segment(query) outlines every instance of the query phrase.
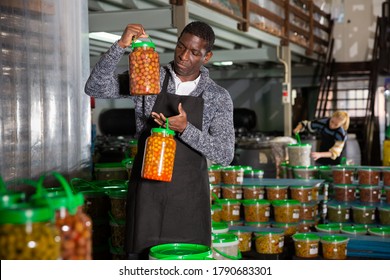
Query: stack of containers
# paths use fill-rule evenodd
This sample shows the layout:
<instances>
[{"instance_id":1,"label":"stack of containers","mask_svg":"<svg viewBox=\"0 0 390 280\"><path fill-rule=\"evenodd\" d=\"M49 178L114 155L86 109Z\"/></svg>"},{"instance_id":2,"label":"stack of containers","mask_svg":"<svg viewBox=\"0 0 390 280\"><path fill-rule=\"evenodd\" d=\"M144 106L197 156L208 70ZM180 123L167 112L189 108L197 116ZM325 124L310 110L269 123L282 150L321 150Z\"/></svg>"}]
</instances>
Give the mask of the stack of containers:
<instances>
[{"instance_id":1,"label":"stack of containers","mask_svg":"<svg viewBox=\"0 0 390 280\"><path fill-rule=\"evenodd\" d=\"M390 208L387 187L390 182L390 169L381 167L340 165L332 167L333 184L330 190L330 200L327 205L327 222L331 224L339 224L341 233L356 235L368 234L370 228L387 227L390 225Z\"/></svg>"},{"instance_id":2,"label":"stack of containers","mask_svg":"<svg viewBox=\"0 0 390 280\"><path fill-rule=\"evenodd\" d=\"M127 189L127 180L111 180L89 181L77 178L73 178L72 181L72 185L75 193L80 193L85 197L84 211L91 217L93 226L93 237L92 241L93 249L93 259L111 259L113 255L120 257L121 253L116 250L118 246L112 246L112 233L123 229L124 225L121 220L117 220L112 214L112 204L117 199L124 202L120 205L123 207L126 198L125 193ZM121 209L123 215L125 209ZM119 199L118 196L122 196Z\"/></svg>"}]
</instances>

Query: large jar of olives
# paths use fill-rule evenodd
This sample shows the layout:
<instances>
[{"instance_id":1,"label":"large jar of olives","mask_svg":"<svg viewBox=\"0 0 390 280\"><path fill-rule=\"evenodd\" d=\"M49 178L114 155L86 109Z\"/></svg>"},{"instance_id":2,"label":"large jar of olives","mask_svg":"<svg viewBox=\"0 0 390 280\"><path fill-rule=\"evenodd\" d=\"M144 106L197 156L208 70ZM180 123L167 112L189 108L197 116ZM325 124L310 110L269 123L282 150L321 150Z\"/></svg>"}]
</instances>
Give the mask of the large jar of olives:
<instances>
[{"instance_id":1,"label":"large jar of olives","mask_svg":"<svg viewBox=\"0 0 390 280\"><path fill-rule=\"evenodd\" d=\"M131 95L152 95L159 94L160 90L160 71L159 56L155 49L155 45L153 42L141 41L137 41L132 43L132 51L129 56L129 60L130 90Z\"/></svg>"},{"instance_id":2,"label":"large jar of olives","mask_svg":"<svg viewBox=\"0 0 390 280\"><path fill-rule=\"evenodd\" d=\"M170 182L172 178L176 148L176 143L174 138L175 132L167 128L153 128L151 132L151 136L147 137L143 161L142 171L141 173L143 178L161 181Z\"/></svg>"},{"instance_id":3,"label":"large jar of olives","mask_svg":"<svg viewBox=\"0 0 390 280\"><path fill-rule=\"evenodd\" d=\"M5 260L53 260L60 259L60 237L58 231L54 225L54 211L47 205L32 205L28 203L20 203L0 210L0 259Z\"/></svg>"}]
</instances>

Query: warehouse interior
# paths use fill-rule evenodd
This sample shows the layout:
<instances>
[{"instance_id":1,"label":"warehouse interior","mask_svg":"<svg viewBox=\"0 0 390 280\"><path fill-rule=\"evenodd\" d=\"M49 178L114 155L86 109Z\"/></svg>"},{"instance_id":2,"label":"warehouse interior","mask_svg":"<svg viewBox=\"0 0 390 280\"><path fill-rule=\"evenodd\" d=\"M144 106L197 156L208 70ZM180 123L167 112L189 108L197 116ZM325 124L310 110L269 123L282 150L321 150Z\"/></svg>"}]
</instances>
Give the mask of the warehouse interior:
<instances>
[{"instance_id":1,"label":"warehouse interior","mask_svg":"<svg viewBox=\"0 0 390 280\"><path fill-rule=\"evenodd\" d=\"M123 252L113 246L110 201L112 192L105 192L105 196L88 196L88 192L115 185L117 198L122 198L130 177L135 130L134 104L130 98L116 99L95 99L85 94L84 87L92 69L99 59L121 35L128 23L141 23L155 45L162 66L172 61L178 36L186 24L192 21L205 21L214 29L216 38L213 56L207 65L212 79L229 91L234 105L235 157L232 166L254 166L250 173L260 170L260 177L247 179L246 183L261 179L264 196L266 188L280 183L281 189L299 186L317 193L316 204L311 196L299 202L310 205L309 213L318 213L314 223L299 225L321 237L334 231L349 238L349 259L390 259L390 241L389 226L390 184L385 182L390 161L390 0L384 0L274 0L270 1L256 0L69 0L2 0L0 6L0 135L0 193L23 192L33 196L45 182L48 189L61 185L73 197L82 192L92 208L85 208L94 224L93 234L93 259L124 259ZM366 198L353 187L353 199L348 191L338 202L368 202L367 210L374 219L359 221L365 228L352 226L353 235L330 226L328 222L340 223L340 213L332 222L327 215L327 199L338 198L334 181L340 169L323 169L322 177L302 178L286 168L288 145L298 141L292 130L300 121L328 117L337 110L345 110L351 118L346 155L347 168L342 167L342 179L350 176L351 182L340 181L346 188L352 185L375 185L374 192L380 188L380 196ZM294 242L289 234L284 252L257 253L253 241L251 250L229 259L307 259L294 254ZM212 206L229 196L222 193L224 185L237 185L242 183L218 181L222 188L210 188ZM319 146L319 138L304 132L299 140L313 148ZM117 66L117 74L129 70L128 56L131 52L130 47ZM374 171L377 181L362 183L361 169ZM123 230L124 209L122 204L117 217L122 222L114 224ZM381 230L380 237L368 235L370 228L367 224L375 225L372 235ZM354 208L341 208L342 214L352 215ZM314 259L325 259L321 248ZM112 172L101 176L105 165ZM114 240L123 245L123 235ZM244 218L244 205L241 205L241 218ZM279 229L272 229L271 233L280 234ZM230 223L233 232L238 224ZM112 185L98 185L104 181ZM356 206L356 213L362 209Z\"/></svg>"}]
</instances>

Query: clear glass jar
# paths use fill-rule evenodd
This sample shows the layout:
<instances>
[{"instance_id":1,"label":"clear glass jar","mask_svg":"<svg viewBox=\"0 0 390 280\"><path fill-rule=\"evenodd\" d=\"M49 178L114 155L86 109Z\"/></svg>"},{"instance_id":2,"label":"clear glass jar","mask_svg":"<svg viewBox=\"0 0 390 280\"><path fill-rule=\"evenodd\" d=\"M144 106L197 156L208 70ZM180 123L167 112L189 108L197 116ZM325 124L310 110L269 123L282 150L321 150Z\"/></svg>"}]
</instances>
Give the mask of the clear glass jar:
<instances>
[{"instance_id":1,"label":"clear glass jar","mask_svg":"<svg viewBox=\"0 0 390 280\"><path fill-rule=\"evenodd\" d=\"M153 128L151 132L151 136L148 137L146 141L145 151L143 161L142 171L141 173L143 178L147 179L163 181L170 182L172 178L174 163L176 148L176 143L174 137L175 133L173 130L161 128Z\"/></svg>"},{"instance_id":2,"label":"clear glass jar","mask_svg":"<svg viewBox=\"0 0 390 280\"><path fill-rule=\"evenodd\" d=\"M64 260L92 260L92 223L91 219L83 210L82 206L84 203L83 195L80 193L71 198L70 197L71 202L67 202L70 198L54 197L50 200L57 200L52 203L56 203L55 224L59 231L61 239L61 258Z\"/></svg>"},{"instance_id":3,"label":"clear glass jar","mask_svg":"<svg viewBox=\"0 0 390 280\"><path fill-rule=\"evenodd\" d=\"M42 205L38 206L25 203L21 204L16 204L11 207L0 209L0 242L1 246L0 255L0 259L5 260L55 260L60 259L60 243L61 239L58 231L54 224L54 211L47 205Z\"/></svg>"},{"instance_id":4,"label":"clear glass jar","mask_svg":"<svg viewBox=\"0 0 390 280\"><path fill-rule=\"evenodd\" d=\"M132 51L129 56L129 64L130 86L130 91L131 95L152 95L159 94L160 90L160 69L159 56L155 49L155 44L151 42L137 41L132 44Z\"/></svg>"}]
</instances>

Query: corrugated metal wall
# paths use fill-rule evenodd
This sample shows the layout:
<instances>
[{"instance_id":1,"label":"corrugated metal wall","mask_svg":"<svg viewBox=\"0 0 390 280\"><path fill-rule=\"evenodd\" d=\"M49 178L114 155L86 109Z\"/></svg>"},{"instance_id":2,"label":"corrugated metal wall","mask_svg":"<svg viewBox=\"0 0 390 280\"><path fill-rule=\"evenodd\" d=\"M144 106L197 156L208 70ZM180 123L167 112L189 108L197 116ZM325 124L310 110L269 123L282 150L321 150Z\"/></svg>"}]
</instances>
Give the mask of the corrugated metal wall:
<instances>
[{"instance_id":1,"label":"corrugated metal wall","mask_svg":"<svg viewBox=\"0 0 390 280\"><path fill-rule=\"evenodd\" d=\"M90 171L90 125L91 120L89 98L84 93L83 88L89 73L88 36L88 13L87 0L1 0L0 5L0 166L0 175L5 181L17 178L34 178L46 171L56 170L67 176L89 175Z\"/></svg>"}]
</instances>

